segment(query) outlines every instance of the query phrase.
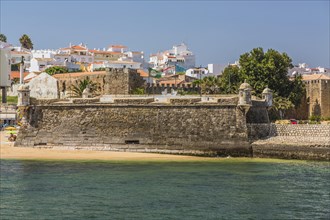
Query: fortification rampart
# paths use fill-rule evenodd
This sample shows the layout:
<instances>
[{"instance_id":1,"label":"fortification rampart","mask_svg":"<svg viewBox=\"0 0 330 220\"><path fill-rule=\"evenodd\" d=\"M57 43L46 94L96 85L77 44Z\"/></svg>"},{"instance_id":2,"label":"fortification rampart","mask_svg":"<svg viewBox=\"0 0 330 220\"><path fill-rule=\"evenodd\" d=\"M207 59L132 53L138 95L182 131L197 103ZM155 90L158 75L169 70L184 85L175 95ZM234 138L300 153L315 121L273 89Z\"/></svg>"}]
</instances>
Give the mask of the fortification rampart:
<instances>
[{"instance_id":1,"label":"fortification rampart","mask_svg":"<svg viewBox=\"0 0 330 220\"><path fill-rule=\"evenodd\" d=\"M295 125L291 124L287 125L277 124L247 124L248 129L249 139L256 141L252 143L253 156L258 157L270 157L290 159L301 159L324 160L330 160L330 125L319 125L301 124Z\"/></svg>"},{"instance_id":2,"label":"fortification rampart","mask_svg":"<svg viewBox=\"0 0 330 220\"><path fill-rule=\"evenodd\" d=\"M245 110L237 105L238 98L213 99L209 101L204 101L199 98L168 99L165 103L152 98L123 98L119 97L113 99L111 103L94 102L80 102L77 98L75 102L65 101L49 102L45 105L41 102L30 106L28 117L29 126L20 130L15 146L40 147L62 147L107 150L153 152L160 152L194 154L215 155L250 156L251 152L246 125Z\"/></svg>"}]
</instances>

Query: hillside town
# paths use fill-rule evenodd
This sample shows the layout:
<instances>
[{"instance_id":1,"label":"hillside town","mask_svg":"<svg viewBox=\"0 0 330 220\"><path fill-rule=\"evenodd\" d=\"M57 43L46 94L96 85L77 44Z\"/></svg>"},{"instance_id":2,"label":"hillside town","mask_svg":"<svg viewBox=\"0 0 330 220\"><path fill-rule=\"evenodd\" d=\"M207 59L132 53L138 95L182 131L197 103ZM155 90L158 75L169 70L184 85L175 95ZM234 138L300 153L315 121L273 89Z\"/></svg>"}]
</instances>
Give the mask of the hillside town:
<instances>
[{"instance_id":1,"label":"hillside town","mask_svg":"<svg viewBox=\"0 0 330 220\"><path fill-rule=\"evenodd\" d=\"M79 81L88 80L97 87L94 96L107 94L107 86L102 77L108 71L113 69L122 70L127 69L136 73L140 77L135 87L131 87L127 94L151 95L173 93L180 95L189 94L215 94L220 88L211 89L202 83L203 79L221 79L225 69L229 67L240 67L239 60L231 64L210 64L206 66L196 65L196 54L184 43L173 45L171 49L155 53L147 57L143 51L131 50L128 46L119 44L111 44L103 48L89 48L85 43L63 45L63 48L34 50L4 42L0 42L1 52L1 77L2 103L7 103L6 97L18 97L18 89L21 84L29 85L32 98L45 99L62 99L82 96L82 91L76 93L73 88L78 86ZM291 67L287 71L287 76L292 79L297 76L301 76L306 88L306 95L299 109L289 113L287 117L306 118L317 115L325 118L330 117L330 89L329 85L330 79L330 69L323 67L309 67L305 62ZM1 123L14 123L15 119L14 114L5 116L1 113ZM229 88L231 83L229 77Z\"/></svg>"}]
</instances>

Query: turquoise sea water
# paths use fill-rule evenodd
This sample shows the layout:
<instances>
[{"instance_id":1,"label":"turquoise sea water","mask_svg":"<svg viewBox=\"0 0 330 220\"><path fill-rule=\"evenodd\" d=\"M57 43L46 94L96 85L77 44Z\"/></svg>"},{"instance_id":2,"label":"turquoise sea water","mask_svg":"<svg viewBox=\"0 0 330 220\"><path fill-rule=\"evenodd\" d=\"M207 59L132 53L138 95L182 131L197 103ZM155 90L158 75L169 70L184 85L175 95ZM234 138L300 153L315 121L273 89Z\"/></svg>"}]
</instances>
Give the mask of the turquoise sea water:
<instances>
[{"instance_id":1,"label":"turquoise sea water","mask_svg":"<svg viewBox=\"0 0 330 220\"><path fill-rule=\"evenodd\" d=\"M329 163L315 162L275 162L271 160L260 162L256 161L249 162L236 160L223 162L95 162L1 160L0 205L0 219L125 219L330 219L330 178Z\"/></svg>"}]
</instances>

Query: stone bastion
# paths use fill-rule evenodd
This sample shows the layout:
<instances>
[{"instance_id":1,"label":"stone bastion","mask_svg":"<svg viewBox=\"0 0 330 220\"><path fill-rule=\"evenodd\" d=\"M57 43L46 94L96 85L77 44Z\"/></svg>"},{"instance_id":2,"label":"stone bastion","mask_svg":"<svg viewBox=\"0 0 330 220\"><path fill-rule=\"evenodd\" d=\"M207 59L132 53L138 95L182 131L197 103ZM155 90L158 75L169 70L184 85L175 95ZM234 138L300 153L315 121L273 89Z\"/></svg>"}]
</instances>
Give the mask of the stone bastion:
<instances>
[{"instance_id":1,"label":"stone bastion","mask_svg":"<svg viewBox=\"0 0 330 220\"><path fill-rule=\"evenodd\" d=\"M192 96L124 96L105 95L100 98L83 98L61 100L57 99L47 100L31 100L31 104L25 107L25 125L20 130L14 146L73 149L85 149L166 153L198 155L252 156L252 151L248 136L247 119L251 120L258 119L255 123L268 123L267 107L264 100L254 100L251 105L239 105L239 96L210 96L206 97Z\"/></svg>"}]
</instances>

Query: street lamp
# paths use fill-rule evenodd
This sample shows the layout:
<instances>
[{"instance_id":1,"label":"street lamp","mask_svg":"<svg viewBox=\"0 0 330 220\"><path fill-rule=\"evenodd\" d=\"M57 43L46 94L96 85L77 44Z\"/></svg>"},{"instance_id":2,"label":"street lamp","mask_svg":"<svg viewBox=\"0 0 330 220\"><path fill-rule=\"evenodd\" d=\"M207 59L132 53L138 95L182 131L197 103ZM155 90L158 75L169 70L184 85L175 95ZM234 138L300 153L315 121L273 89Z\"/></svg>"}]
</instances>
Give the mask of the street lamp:
<instances>
[{"instance_id":1,"label":"street lamp","mask_svg":"<svg viewBox=\"0 0 330 220\"><path fill-rule=\"evenodd\" d=\"M202 97L202 87L201 89L202 81L201 83L202 76L201 78L202 73L201 70L202 66L201 64L199 70L200 80L200 84L199 82L200 90L200 97Z\"/></svg>"}]
</instances>

